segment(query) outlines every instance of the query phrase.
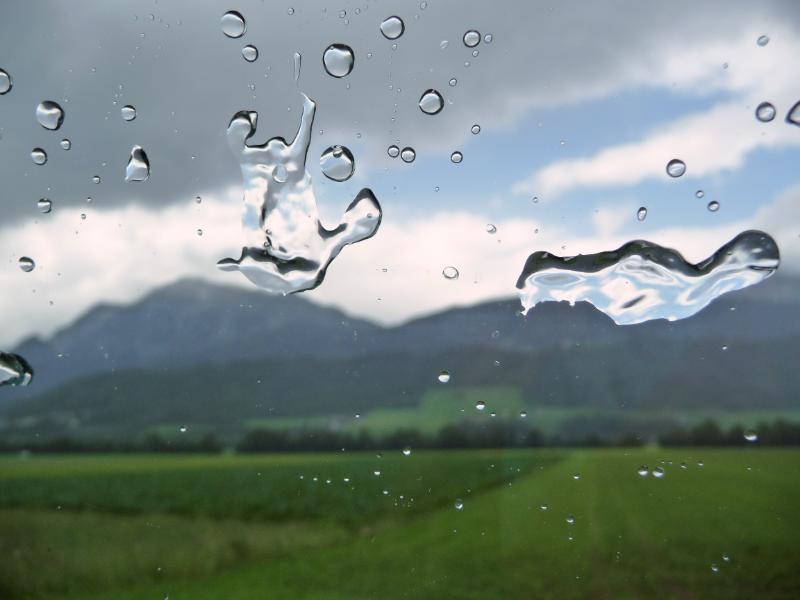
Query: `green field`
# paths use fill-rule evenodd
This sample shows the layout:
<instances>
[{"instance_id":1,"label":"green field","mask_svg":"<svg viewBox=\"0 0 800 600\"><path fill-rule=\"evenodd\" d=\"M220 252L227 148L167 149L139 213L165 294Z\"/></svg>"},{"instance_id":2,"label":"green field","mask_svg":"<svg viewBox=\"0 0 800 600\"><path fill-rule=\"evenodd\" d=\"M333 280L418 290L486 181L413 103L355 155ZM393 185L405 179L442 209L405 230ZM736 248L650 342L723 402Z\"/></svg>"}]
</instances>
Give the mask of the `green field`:
<instances>
[{"instance_id":1,"label":"green field","mask_svg":"<svg viewBox=\"0 0 800 600\"><path fill-rule=\"evenodd\" d=\"M800 451L759 449L715 450L645 448L633 450L535 450L447 452L306 454L241 456L118 456L2 457L0 468L0 598L226 599L507 598L800 598L800 511ZM663 478L637 475L640 464L664 467Z\"/></svg>"}]
</instances>

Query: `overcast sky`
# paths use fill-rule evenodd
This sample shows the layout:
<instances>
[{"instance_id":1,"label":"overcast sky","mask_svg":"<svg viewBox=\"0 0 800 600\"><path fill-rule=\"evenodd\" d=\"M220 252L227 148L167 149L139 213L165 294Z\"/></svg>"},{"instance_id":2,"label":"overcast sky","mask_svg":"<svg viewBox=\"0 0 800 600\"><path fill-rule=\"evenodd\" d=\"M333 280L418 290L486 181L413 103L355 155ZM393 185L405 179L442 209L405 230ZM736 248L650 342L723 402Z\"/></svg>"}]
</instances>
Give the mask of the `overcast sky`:
<instances>
[{"instance_id":1,"label":"overcast sky","mask_svg":"<svg viewBox=\"0 0 800 600\"><path fill-rule=\"evenodd\" d=\"M324 284L304 297L389 324L449 306L511 295L526 256L537 249L566 254L613 249L628 240L642 237L676 248L695 261L706 257L744 228L760 227L777 238L783 257L782 270L800 271L800 128L783 121L788 109L800 99L800 13L795 2L524 2L506 3L449 1L379 2L82 2L80 6L55 0L5 3L0 7L0 67L10 74L14 87L0 98L0 257L0 306L5 316L0 345L7 348L31 333L48 335L98 302L131 302L158 286L188 275L246 287L252 285L238 273L217 273L215 262L240 250L241 173L225 139L226 125L239 109L259 112L257 141L295 134L305 91L318 105L308 162L323 219L334 225L361 187L370 187L383 206L383 222L376 237L345 249L332 264ZM317 157L333 143L347 145L356 157L356 175L344 184L324 179ZM356 60L352 74L337 80L323 71L322 52L332 42L352 46ZM126 184L123 171L133 144L144 147L153 168L148 182ZM46 131L36 121L35 108L42 99L59 102L67 115L59 131ZM244 14L248 32L238 40L223 36L219 18L231 8ZM427 88L438 89L446 101L442 113L428 117L416 105ZM379 22L394 13L405 21L405 34L393 42L380 35ZM412 165L386 155L389 144L414 147L418 156ZM759 123L753 112L762 100L774 103L778 114L771 123ZM676 180L665 175L665 163L676 157L686 161L687 174ZM493 36L472 50L461 41L468 28ZM240 53L246 43L259 48L259 59L248 64ZM48 162L38 167L29 157L34 146L46 149ZM38 266L28 274L18 268L19 256L31 256ZM128 103L136 107L137 119L125 123L119 109ZM51 214L39 214L36 200L45 197L54 202ZM300 80L293 81L293 53L303 55ZM462 275L450 282L440 272L452 264ZM639 205L649 208L645 222L635 219ZM454 149L465 155L460 165L449 162ZM705 209L711 199L721 203L719 212ZM69 152L58 147L64 137L72 142Z\"/></svg>"}]
</instances>

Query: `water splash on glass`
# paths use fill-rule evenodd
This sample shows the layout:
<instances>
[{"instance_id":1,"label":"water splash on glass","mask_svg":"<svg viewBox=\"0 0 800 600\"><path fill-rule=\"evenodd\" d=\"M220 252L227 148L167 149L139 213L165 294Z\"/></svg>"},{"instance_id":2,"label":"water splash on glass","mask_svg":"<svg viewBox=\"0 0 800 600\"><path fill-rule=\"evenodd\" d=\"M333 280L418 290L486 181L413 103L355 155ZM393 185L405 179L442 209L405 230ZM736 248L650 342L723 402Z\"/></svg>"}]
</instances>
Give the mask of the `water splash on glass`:
<instances>
[{"instance_id":1,"label":"water splash on glass","mask_svg":"<svg viewBox=\"0 0 800 600\"><path fill-rule=\"evenodd\" d=\"M569 257L559 257L546 252L535 252L529 257L517 282L517 288L525 313L537 304L545 301L589 302L620 325L636 324L655 319L679 320L694 315L720 295L756 284L773 274L779 265L779 250L773 238L761 231L745 231L723 246L709 258L696 264L689 263L677 251L642 240L632 241L613 251Z\"/></svg>"},{"instance_id":2,"label":"water splash on glass","mask_svg":"<svg viewBox=\"0 0 800 600\"><path fill-rule=\"evenodd\" d=\"M23 386L27 385L32 381L33 375L33 370L29 363L21 356L13 353L0 352L0 386Z\"/></svg>"},{"instance_id":3,"label":"water splash on glass","mask_svg":"<svg viewBox=\"0 0 800 600\"><path fill-rule=\"evenodd\" d=\"M239 271L258 286L270 292L286 294L312 289L321 284L330 263L346 245L365 240L374 235L380 225L382 214L380 205L371 190L363 188L348 207L340 224L329 231L320 222L310 174L305 167L310 144L316 103L303 94L304 102L300 126L293 142L287 143L282 137L275 137L256 147L246 143L256 132L257 112L241 111L232 118L227 131L230 147L240 162L244 183L244 208L242 218L245 244L238 259L226 258L218 262L218 267L225 271ZM280 182L274 175L280 170L284 179Z\"/></svg>"}]
</instances>

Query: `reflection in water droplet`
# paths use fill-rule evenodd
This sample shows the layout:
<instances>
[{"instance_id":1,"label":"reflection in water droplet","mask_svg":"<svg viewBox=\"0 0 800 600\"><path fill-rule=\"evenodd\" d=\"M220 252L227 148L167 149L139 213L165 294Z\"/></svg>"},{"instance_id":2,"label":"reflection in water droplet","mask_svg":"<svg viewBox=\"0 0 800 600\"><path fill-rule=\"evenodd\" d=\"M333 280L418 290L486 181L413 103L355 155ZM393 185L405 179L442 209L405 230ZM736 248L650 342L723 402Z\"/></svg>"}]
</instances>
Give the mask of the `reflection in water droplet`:
<instances>
[{"instance_id":1,"label":"reflection in water droplet","mask_svg":"<svg viewBox=\"0 0 800 600\"><path fill-rule=\"evenodd\" d=\"M37 205L37 209L38 208L40 212L46 214L51 212L52 208L52 201L46 198L38 199Z\"/></svg>"},{"instance_id":2,"label":"reflection in water droplet","mask_svg":"<svg viewBox=\"0 0 800 600\"><path fill-rule=\"evenodd\" d=\"M0 95L6 94L8 92L12 89L13 85L10 75L4 70L0 68Z\"/></svg>"},{"instance_id":3,"label":"reflection in water droplet","mask_svg":"<svg viewBox=\"0 0 800 600\"><path fill-rule=\"evenodd\" d=\"M286 167L282 164L278 164L273 170L272 175L273 180L278 183L284 183L288 178L288 171ZM269 235L269 231L266 233Z\"/></svg>"},{"instance_id":4,"label":"reflection in water droplet","mask_svg":"<svg viewBox=\"0 0 800 600\"><path fill-rule=\"evenodd\" d=\"M451 162L458 164L458 163L462 162L463 158L463 157L462 153L458 151L454 151L451 155Z\"/></svg>"},{"instance_id":5,"label":"reflection in water droplet","mask_svg":"<svg viewBox=\"0 0 800 600\"><path fill-rule=\"evenodd\" d=\"M481 37L479 32L475 30L470 30L465 33L463 37L463 41L466 46L471 48L476 46L480 43Z\"/></svg>"},{"instance_id":6,"label":"reflection in water droplet","mask_svg":"<svg viewBox=\"0 0 800 600\"><path fill-rule=\"evenodd\" d=\"M400 155L402 160L407 163L410 163L414 161L416 156L414 149L410 147L406 147L402 149Z\"/></svg>"},{"instance_id":7,"label":"reflection in water droplet","mask_svg":"<svg viewBox=\"0 0 800 600\"><path fill-rule=\"evenodd\" d=\"M61 140L59 145L62 149L66 151L70 150L71 146L71 142L69 139L65 138Z\"/></svg>"},{"instance_id":8,"label":"reflection in water droplet","mask_svg":"<svg viewBox=\"0 0 800 600\"><path fill-rule=\"evenodd\" d=\"M525 313L541 301L589 302L620 325L636 324L654 319L678 320L692 316L722 294L754 285L773 274L779 265L779 251L775 242L768 234L758 231L745 231L723 246L711 257L696 264L688 263L677 251L642 240L632 241L613 251L563 258L544 252L536 252L529 256L516 285Z\"/></svg>"},{"instance_id":9,"label":"reflection in water droplet","mask_svg":"<svg viewBox=\"0 0 800 600\"><path fill-rule=\"evenodd\" d=\"M27 385L32 381L33 375L33 370L29 363L20 355L11 353L0 352L0 386L23 386Z\"/></svg>"},{"instance_id":10,"label":"reflection in water droplet","mask_svg":"<svg viewBox=\"0 0 800 600\"><path fill-rule=\"evenodd\" d=\"M464 505L463 501L460 499L456 499L454 505L455 509L460 511L461 510L463 509Z\"/></svg>"},{"instance_id":11,"label":"reflection in water droplet","mask_svg":"<svg viewBox=\"0 0 800 600\"><path fill-rule=\"evenodd\" d=\"M667 163L666 170L667 174L671 177L676 178L681 177L685 173L686 169L686 165L682 160L678 159L672 159Z\"/></svg>"},{"instance_id":12,"label":"reflection in water droplet","mask_svg":"<svg viewBox=\"0 0 800 600\"><path fill-rule=\"evenodd\" d=\"M715 201L710 201L707 206L707 210L711 212L716 212L719 210L720 206L719 202Z\"/></svg>"},{"instance_id":13,"label":"reflection in water droplet","mask_svg":"<svg viewBox=\"0 0 800 600\"><path fill-rule=\"evenodd\" d=\"M705 194L703 190L697 190L695 194L696 197L699 198L703 198Z\"/></svg>"},{"instance_id":14,"label":"reflection in water droplet","mask_svg":"<svg viewBox=\"0 0 800 600\"><path fill-rule=\"evenodd\" d=\"M329 46L325 51L323 55L323 64L326 72L330 75L336 78L341 78L347 76L352 70L354 63L354 55L352 50L349 46L337 43Z\"/></svg>"},{"instance_id":15,"label":"reflection in water droplet","mask_svg":"<svg viewBox=\"0 0 800 600\"><path fill-rule=\"evenodd\" d=\"M646 207L640 207L637 212L637 218L639 222L644 221L646 217L648 212Z\"/></svg>"},{"instance_id":16,"label":"reflection in water droplet","mask_svg":"<svg viewBox=\"0 0 800 600\"><path fill-rule=\"evenodd\" d=\"M448 266L443 269L442 274L446 279L451 280L457 279L459 276L459 271L453 266Z\"/></svg>"},{"instance_id":17,"label":"reflection in water droplet","mask_svg":"<svg viewBox=\"0 0 800 600\"><path fill-rule=\"evenodd\" d=\"M256 47L252 45L247 45L242 48L241 53L243 58L248 62L253 62L257 60L258 56L258 51Z\"/></svg>"},{"instance_id":18,"label":"reflection in water droplet","mask_svg":"<svg viewBox=\"0 0 800 600\"><path fill-rule=\"evenodd\" d=\"M437 379L441 383L445 384L449 382L451 378L451 377L450 373L446 370L442 370L438 375Z\"/></svg>"},{"instance_id":19,"label":"reflection in water droplet","mask_svg":"<svg viewBox=\"0 0 800 600\"><path fill-rule=\"evenodd\" d=\"M404 24L401 18L397 16L390 16L383 21L380 26L381 33L388 39L393 40L399 38L404 32Z\"/></svg>"},{"instance_id":20,"label":"reflection in water droplet","mask_svg":"<svg viewBox=\"0 0 800 600\"><path fill-rule=\"evenodd\" d=\"M246 23L244 18L238 11L229 11L222 15L221 22L222 30L225 35L230 38L239 38L246 32Z\"/></svg>"},{"instance_id":21,"label":"reflection in water droplet","mask_svg":"<svg viewBox=\"0 0 800 600\"><path fill-rule=\"evenodd\" d=\"M34 270L35 266L35 262L30 257L24 256L19 258L18 263L19 268L24 272L28 273Z\"/></svg>"},{"instance_id":22,"label":"reflection in water droplet","mask_svg":"<svg viewBox=\"0 0 800 600\"><path fill-rule=\"evenodd\" d=\"M663 468L663 467L658 466L660 467L655 467L652 472L652 475L656 478L663 478L665 472Z\"/></svg>"},{"instance_id":23,"label":"reflection in water droplet","mask_svg":"<svg viewBox=\"0 0 800 600\"><path fill-rule=\"evenodd\" d=\"M239 271L254 283L269 292L287 294L315 288L322 283L328 266L345 246L370 238L378 230L382 215L381 208L370 189L360 191L345 212L341 223L329 231L321 224L310 175L306 169L306 158L311 140L316 104L305 95L298 133L290 143L279 137L270 138L262 145L250 145L246 142L256 133L257 113L244 111L235 114L227 129L229 145L241 164L245 194L242 219L245 241L239 259L227 258L218 262L218 267L225 271ZM286 172L286 181L276 186L271 176L281 168Z\"/></svg>"},{"instance_id":24,"label":"reflection in water droplet","mask_svg":"<svg viewBox=\"0 0 800 600\"><path fill-rule=\"evenodd\" d=\"M390 145L387 150L387 153L390 157L395 158L400 154L400 150L398 146L394 145Z\"/></svg>"},{"instance_id":25,"label":"reflection in water droplet","mask_svg":"<svg viewBox=\"0 0 800 600\"><path fill-rule=\"evenodd\" d=\"M412 452L411 448L409 447L404 447L402 450L402 454L407 457L410 456L411 456Z\"/></svg>"},{"instance_id":26,"label":"reflection in water droplet","mask_svg":"<svg viewBox=\"0 0 800 600\"><path fill-rule=\"evenodd\" d=\"M34 163L38 165L44 165L47 161L47 155L45 151L41 148L34 148L31 152L31 157Z\"/></svg>"},{"instance_id":27,"label":"reflection in water droplet","mask_svg":"<svg viewBox=\"0 0 800 600\"><path fill-rule=\"evenodd\" d=\"M497 231L497 229L495 225L490 223L486 225L486 229L487 233L491 234L495 234Z\"/></svg>"},{"instance_id":28,"label":"reflection in water droplet","mask_svg":"<svg viewBox=\"0 0 800 600\"><path fill-rule=\"evenodd\" d=\"M758 37L757 41L757 45L761 47L765 46L769 43L770 39L767 35L762 35Z\"/></svg>"},{"instance_id":29,"label":"reflection in water droplet","mask_svg":"<svg viewBox=\"0 0 800 600\"><path fill-rule=\"evenodd\" d=\"M647 466L643 465L642 464L637 471L638 475L644 477L648 475L649 474L649 470Z\"/></svg>"},{"instance_id":30,"label":"reflection in water droplet","mask_svg":"<svg viewBox=\"0 0 800 600\"><path fill-rule=\"evenodd\" d=\"M61 126L64 120L64 113L60 105L52 101L47 100L41 102L36 109L36 118L40 125L46 129L51 130L58 130Z\"/></svg>"},{"instance_id":31,"label":"reflection in water droplet","mask_svg":"<svg viewBox=\"0 0 800 600\"><path fill-rule=\"evenodd\" d=\"M793 124L799 126L800 126L800 101L798 101L788 112L785 119L787 123Z\"/></svg>"},{"instance_id":32,"label":"reflection in water droplet","mask_svg":"<svg viewBox=\"0 0 800 600\"><path fill-rule=\"evenodd\" d=\"M476 124L472 126L471 130L472 134L478 135L476 134L480 133L481 129L480 125Z\"/></svg>"},{"instance_id":33,"label":"reflection in water droplet","mask_svg":"<svg viewBox=\"0 0 800 600\"><path fill-rule=\"evenodd\" d=\"M753 430L746 430L744 433L744 439L749 442L754 442L758 441L758 437L757 433Z\"/></svg>"},{"instance_id":34,"label":"reflection in water droplet","mask_svg":"<svg viewBox=\"0 0 800 600\"><path fill-rule=\"evenodd\" d=\"M125 171L125 182L141 182L147 180L150 174L150 165L146 154L142 147L134 145L131 150L130 156Z\"/></svg>"},{"instance_id":35,"label":"reflection in water droplet","mask_svg":"<svg viewBox=\"0 0 800 600\"><path fill-rule=\"evenodd\" d=\"M425 113L430 115L434 115L440 112L444 105L442 96L439 92L433 89L427 89L421 96L418 104L420 109Z\"/></svg>"},{"instance_id":36,"label":"reflection in water droplet","mask_svg":"<svg viewBox=\"0 0 800 600\"><path fill-rule=\"evenodd\" d=\"M350 150L346 147L337 145L327 148L322 154L320 158L320 164L323 174L330 179L339 182L348 180L353 174L355 165L353 156Z\"/></svg>"},{"instance_id":37,"label":"reflection in water droplet","mask_svg":"<svg viewBox=\"0 0 800 600\"><path fill-rule=\"evenodd\" d=\"M776 109L771 103L767 102L763 102L758 105L756 109L755 114L758 120L762 122L770 122L775 118L776 114Z\"/></svg>"},{"instance_id":38,"label":"reflection in water droplet","mask_svg":"<svg viewBox=\"0 0 800 600\"><path fill-rule=\"evenodd\" d=\"M481 411L485 410L486 406L486 405L485 401L480 400L476 402L475 406L476 410Z\"/></svg>"}]
</instances>

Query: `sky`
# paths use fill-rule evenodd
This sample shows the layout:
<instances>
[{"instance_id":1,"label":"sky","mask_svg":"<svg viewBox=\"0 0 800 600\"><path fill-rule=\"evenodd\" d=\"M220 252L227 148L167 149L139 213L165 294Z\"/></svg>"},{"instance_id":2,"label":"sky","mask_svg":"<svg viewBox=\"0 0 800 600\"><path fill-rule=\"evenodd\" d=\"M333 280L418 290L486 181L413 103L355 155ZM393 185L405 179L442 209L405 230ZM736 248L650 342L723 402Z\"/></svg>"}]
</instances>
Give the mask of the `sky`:
<instances>
[{"instance_id":1,"label":"sky","mask_svg":"<svg viewBox=\"0 0 800 600\"><path fill-rule=\"evenodd\" d=\"M488 2L294 2L86 1L80 10L56 0L0 6L0 67L11 75L14 87L0 98L0 308L5 316L0 347L9 348L28 335L50 335L98 303L130 303L161 286L188 276L255 289L240 273L219 273L214 263L241 250L242 179L239 165L227 145L225 129L238 110L258 111L257 143L278 135L291 139L298 127L304 92L318 103L308 164L322 220L332 228L361 188L369 187L381 203L384 219L375 237L344 249L331 265L322 286L301 296L388 325L443 309L511 295L527 255L541 249L564 255L613 249L640 237L675 248L692 261L702 260L742 230L759 227L777 239L782 254L781 271L800 273L800 127L785 123L785 114L800 98L800 13L793 2L515 2L503 8ZM356 174L344 183L325 179L317 158L335 143L347 146L355 156ZM322 53L333 42L352 47L355 67L347 77L333 78L323 70ZM151 161L151 177L145 182L123 181L131 146L142 145ZM43 99L59 102L66 114L59 131L47 131L36 122L35 108ZM238 10L248 22L245 36L234 40L223 35L219 19L228 10ZM446 105L438 115L425 115L417 106L420 95L430 87L440 92ZM403 18L406 32L393 42L380 35L380 21L393 14ZM386 154L389 144L416 149L416 161L407 164ZM765 124L754 117L757 104L774 103L777 118ZM664 170L673 157L686 162L686 174L674 180ZM469 49L461 39L470 28L492 37ZM29 155L34 146L47 150L48 163L35 166ZM250 43L260 50L256 62L245 62L240 49ZM17 264L21 255L33 258L37 268L24 273ZM53 212L42 215L36 207L40 197L52 200ZM124 122L119 109L135 105L136 120ZM452 281L441 276L444 267L455 266L461 275ZM293 77L293 53L302 54L300 78ZM453 151L463 152L461 164L449 160ZM635 216L642 205L649 211L643 222ZM715 213L706 208L712 199L721 206ZM72 144L67 152L58 145L66 137Z\"/></svg>"}]
</instances>

